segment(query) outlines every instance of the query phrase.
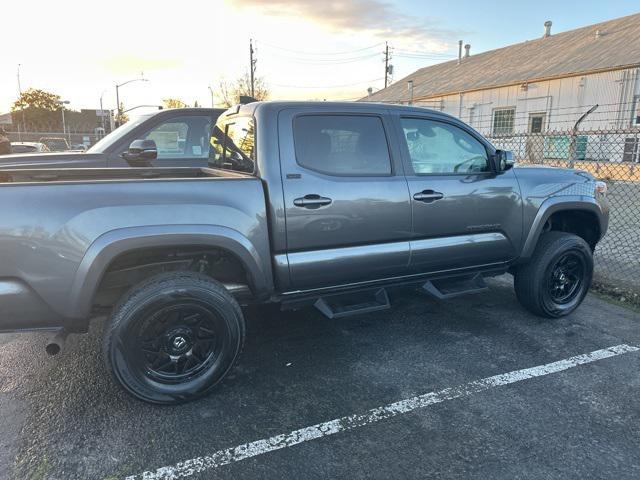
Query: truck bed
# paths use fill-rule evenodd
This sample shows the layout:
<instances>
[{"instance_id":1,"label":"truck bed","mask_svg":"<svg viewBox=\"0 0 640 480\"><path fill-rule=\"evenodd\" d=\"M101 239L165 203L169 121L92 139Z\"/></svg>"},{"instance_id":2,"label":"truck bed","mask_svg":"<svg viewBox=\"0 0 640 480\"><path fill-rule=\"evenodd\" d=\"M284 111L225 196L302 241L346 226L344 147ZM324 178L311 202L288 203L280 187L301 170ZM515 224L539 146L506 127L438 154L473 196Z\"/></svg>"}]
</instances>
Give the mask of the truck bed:
<instances>
[{"instance_id":1,"label":"truck bed","mask_svg":"<svg viewBox=\"0 0 640 480\"><path fill-rule=\"evenodd\" d=\"M0 173L0 203L3 209L0 222L0 331L7 330L69 326L70 320L86 317L92 290L88 290L90 269L99 263L99 256L113 253L127 242L145 238L159 247L166 242L190 247L204 245L217 235L236 239L238 244L245 244L252 254L260 259L259 264L270 266L269 241L266 217L265 193L261 181L254 176L206 168L135 168L119 169L98 168L94 169L31 170L8 170ZM263 273L260 277L270 278L271 271ZM93 281L98 283L101 277L99 273Z\"/></svg>"}]
</instances>

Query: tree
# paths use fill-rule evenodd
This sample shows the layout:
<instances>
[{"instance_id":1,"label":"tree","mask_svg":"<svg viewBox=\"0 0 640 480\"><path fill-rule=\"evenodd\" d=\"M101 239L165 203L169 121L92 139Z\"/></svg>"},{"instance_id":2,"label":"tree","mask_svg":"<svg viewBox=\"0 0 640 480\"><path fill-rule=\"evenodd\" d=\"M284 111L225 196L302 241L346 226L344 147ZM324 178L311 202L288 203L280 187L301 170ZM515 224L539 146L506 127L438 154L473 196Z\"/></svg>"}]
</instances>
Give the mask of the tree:
<instances>
[{"instance_id":1,"label":"tree","mask_svg":"<svg viewBox=\"0 0 640 480\"><path fill-rule=\"evenodd\" d=\"M240 100L240 96L251 96L251 79L249 73L245 72L246 73L230 84L225 80L220 80L218 95L219 100L227 107L238 104ZM259 101L268 99L269 93L266 83L263 77L254 77L254 93L253 98Z\"/></svg>"},{"instance_id":2,"label":"tree","mask_svg":"<svg viewBox=\"0 0 640 480\"><path fill-rule=\"evenodd\" d=\"M62 107L60 104L60 96L53 93L38 89L31 88L23 92L20 96L13 104L11 109L12 113L12 120L14 124L22 124L24 129L34 131L49 131L62 129L61 115L59 113Z\"/></svg>"},{"instance_id":3,"label":"tree","mask_svg":"<svg viewBox=\"0 0 640 480\"><path fill-rule=\"evenodd\" d=\"M129 121L129 116L124 112L125 110L124 104L121 101L119 111L116 113L115 117L115 121L116 127L118 127Z\"/></svg>"},{"instance_id":4,"label":"tree","mask_svg":"<svg viewBox=\"0 0 640 480\"><path fill-rule=\"evenodd\" d=\"M164 107L169 109L178 108L185 108L189 106L183 101L179 99L175 98L164 98L163 101Z\"/></svg>"}]
</instances>

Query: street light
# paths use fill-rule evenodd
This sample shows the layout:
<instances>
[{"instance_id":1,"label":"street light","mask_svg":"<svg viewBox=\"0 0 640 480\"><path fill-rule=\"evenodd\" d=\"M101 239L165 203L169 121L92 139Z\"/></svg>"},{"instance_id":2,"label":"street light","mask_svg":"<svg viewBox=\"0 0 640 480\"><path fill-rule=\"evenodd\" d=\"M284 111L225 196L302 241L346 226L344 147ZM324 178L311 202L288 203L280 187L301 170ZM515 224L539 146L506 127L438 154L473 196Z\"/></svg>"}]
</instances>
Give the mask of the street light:
<instances>
[{"instance_id":1,"label":"street light","mask_svg":"<svg viewBox=\"0 0 640 480\"><path fill-rule=\"evenodd\" d=\"M104 135L106 131L104 114L103 105L103 97L106 91L107 90L103 90L100 96L100 112L102 128L102 135Z\"/></svg>"},{"instance_id":2,"label":"street light","mask_svg":"<svg viewBox=\"0 0 640 480\"><path fill-rule=\"evenodd\" d=\"M66 128L65 117L64 113L65 109L64 105L69 104L70 104L70 101L66 100L59 100L58 103L61 107L62 119L63 132L63 136L66 136Z\"/></svg>"},{"instance_id":3,"label":"street light","mask_svg":"<svg viewBox=\"0 0 640 480\"><path fill-rule=\"evenodd\" d=\"M214 94L213 90L211 86L208 86L209 92L210 90L211 98L211 107L214 108Z\"/></svg>"},{"instance_id":4,"label":"street light","mask_svg":"<svg viewBox=\"0 0 640 480\"><path fill-rule=\"evenodd\" d=\"M127 84L138 81L143 81L147 83L148 79L142 78L136 78L127 81L120 84L115 84L116 91L117 113L117 126L120 126L121 117L122 113L120 104L119 95L119 88Z\"/></svg>"}]
</instances>

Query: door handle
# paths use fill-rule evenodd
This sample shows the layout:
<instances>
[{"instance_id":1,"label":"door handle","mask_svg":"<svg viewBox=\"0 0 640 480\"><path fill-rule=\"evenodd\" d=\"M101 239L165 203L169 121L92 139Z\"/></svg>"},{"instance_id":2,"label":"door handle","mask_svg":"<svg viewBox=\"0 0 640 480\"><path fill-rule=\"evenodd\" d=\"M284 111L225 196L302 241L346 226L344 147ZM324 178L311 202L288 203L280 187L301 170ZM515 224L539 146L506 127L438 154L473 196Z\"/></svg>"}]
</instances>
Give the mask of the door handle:
<instances>
[{"instance_id":1,"label":"door handle","mask_svg":"<svg viewBox=\"0 0 640 480\"><path fill-rule=\"evenodd\" d=\"M428 190L424 190L413 195L413 197L415 200L427 203L430 203L443 198L445 196L441 192L437 192L429 189Z\"/></svg>"},{"instance_id":2,"label":"door handle","mask_svg":"<svg viewBox=\"0 0 640 480\"><path fill-rule=\"evenodd\" d=\"M296 198L293 202L295 206L312 209L316 209L322 206L330 205L332 203L332 199L315 194L308 194L301 198Z\"/></svg>"}]
</instances>

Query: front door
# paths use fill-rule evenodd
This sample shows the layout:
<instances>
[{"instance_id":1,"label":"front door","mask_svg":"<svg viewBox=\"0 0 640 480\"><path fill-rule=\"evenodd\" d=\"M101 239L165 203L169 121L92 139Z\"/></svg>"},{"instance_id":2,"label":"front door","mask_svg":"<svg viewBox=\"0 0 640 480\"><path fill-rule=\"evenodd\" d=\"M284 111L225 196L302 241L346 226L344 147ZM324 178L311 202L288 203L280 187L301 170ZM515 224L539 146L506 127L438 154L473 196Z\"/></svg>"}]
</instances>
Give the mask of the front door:
<instances>
[{"instance_id":1,"label":"front door","mask_svg":"<svg viewBox=\"0 0 640 480\"><path fill-rule=\"evenodd\" d=\"M305 108L282 111L279 116L280 154L285 207L287 251L291 284L296 290L347 284L390 277L406 273L409 260L409 239L411 235L411 209L399 152L392 149L389 140L393 128L383 109L380 114L335 112L330 110L319 114L317 107L305 114Z\"/></svg>"},{"instance_id":2,"label":"front door","mask_svg":"<svg viewBox=\"0 0 640 480\"><path fill-rule=\"evenodd\" d=\"M397 115L398 132L403 138L405 165L412 204L414 237L411 242L411 270L416 273L461 269L507 261L515 258L522 235L522 208L519 189L513 170L497 173L489 155L490 147L481 137L463 124L438 117L402 117Z\"/></svg>"}]
</instances>

